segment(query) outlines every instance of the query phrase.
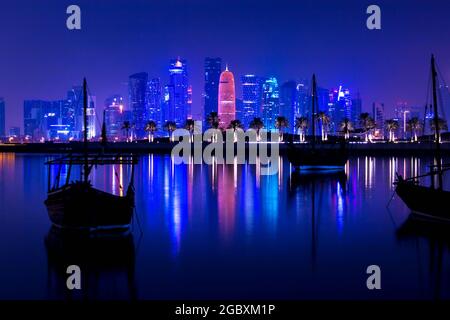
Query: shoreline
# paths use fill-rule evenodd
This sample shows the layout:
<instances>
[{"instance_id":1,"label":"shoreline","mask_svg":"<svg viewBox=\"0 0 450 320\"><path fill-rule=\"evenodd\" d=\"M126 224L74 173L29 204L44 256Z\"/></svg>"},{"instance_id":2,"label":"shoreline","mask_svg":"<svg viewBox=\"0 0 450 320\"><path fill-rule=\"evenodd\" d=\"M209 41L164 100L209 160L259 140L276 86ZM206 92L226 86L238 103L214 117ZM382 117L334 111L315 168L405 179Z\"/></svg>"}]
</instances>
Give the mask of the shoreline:
<instances>
[{"instance_id":1,"label":"shoreline","mask_svg":"<svg viewBox=\"0 0 450 320\"><path fill-rule=\"evenodd\" d=\"M435 144L428 142L421 142L419 143L352 143L348 144L349 155L388 156L432 156L434 153ZM124 142L108 143L106 147L103 147L100 142L91 142L88 149L90 153L97 153L102 151L106 153L124 153L147 154L170 154L173 147L178 143L162 142L156 142L152 143L140 141L131 143ZM48 143L6 144L0 144L0 153L53 153L57 154L78 153L83 153L83 142L71 142L69 143ZM441 150L442 155L450 155L450 143L441 143ZM287 149L287 144L279 143L279 151L281 155L285 154ZM305 149L309 148L309 144L296 144L300 149L303 145ZM245 149L247 154L250 145L249 143L245 143ZM210 143L202 143L202 150ZM192 144L192 150L199 145ZM271 148L270 142L267 146L270 152Z\"/></svg>"}]
</instances>

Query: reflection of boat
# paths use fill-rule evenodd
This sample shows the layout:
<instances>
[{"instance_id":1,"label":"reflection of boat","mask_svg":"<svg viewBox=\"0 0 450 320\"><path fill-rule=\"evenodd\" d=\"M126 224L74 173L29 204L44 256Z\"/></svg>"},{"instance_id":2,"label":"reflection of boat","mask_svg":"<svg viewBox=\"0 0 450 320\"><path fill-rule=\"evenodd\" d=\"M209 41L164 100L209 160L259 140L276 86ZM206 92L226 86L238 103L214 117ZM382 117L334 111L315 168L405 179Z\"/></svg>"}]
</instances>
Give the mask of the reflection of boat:
<instances>
[{"instance_id":1,"label":"reflection of boat","mask_svg":"<svg viewBox=\"0 0 450 320\"><path fill-rule=\"evenodd\" d=\"M124 155L88 155L88 149L87 130L84 130L84 155L71 155L47 162L49 167L48 190L48 197L45 202L50 219L54 225L64 228L83 229L122 229L130 226L134 210L134 199L135 195L133 183L134 173L134 166L137 161L135 157ZM93 167L99 165L116 165L128 164L132 166L131 180L128 186L125 196L118 196L94 188L89 180L89 176ZM86 82L84 78L83 87L84 128L87 128L87 87ZM82 166L82 178L78 181L71 181L72 166ZM50 166L58 166L59 169L55 184L51 187L51 173ZM61 166L68 166L68 173L64 183L60 183Z\"/></svg>"},{"instance_id":2,"label":"reflection of boat","mask_svg":"<svg viewBox=\"0 0 450 320\"><path fill-rule=\"evenodd\" d=\"M429 218L441 220L444 219L450 219L450 210L443 211L442 209L447 207L450 197L450 191L443 190L443 176L444 172L450 170L450 165L442 165L441 161L440 146L440 134L437 101L437 74L434 56L432 56L431 65L433 91L433 95L435 138L436 146L435 150L436 158L436 165L432 166L430 173L420 176L406 179L399 174L395 182L397 194L414 214L418 214ZM427 176L431 177L431 186L424 186L419 184L419 179ZM436 187L434 180L436 176L438 180Z\"/></svg>"},{"instance_id":3,"label":"reflection of boat","mask_svg":"<svg viewBox=\"0 0 450 320\"><path fill-rule=\"evenodd\" d=\"M312 127L312 140L310 145L306 144L294 144L292 140L288 143L287 154L288 158L292 165L304 169L312 170L335 169L345 170L343 169L348 159L348 152L346 143L336 143L316 142L315 128L316 116L316 106L318 106L318 102L316 78L313 74L311 99L312 103L311 121Z\"/></svg>"},{"instance_id":4,"label":"reflection of boat","mask_svg":"<svg viewBox=\"0 0 450 320\"><path fill-rule=\"evenodd\" d=\"M47 254L49 277L48 282L51 298L88 298L99 299L135 299L134 273L135 263L135 250L133 236L130 232L120 233L90 233L52 227L45 239ZM81 270L81 290L69 291L66 286L67 268L71 265L78 265Z\"/></svg>"}]
</instances>

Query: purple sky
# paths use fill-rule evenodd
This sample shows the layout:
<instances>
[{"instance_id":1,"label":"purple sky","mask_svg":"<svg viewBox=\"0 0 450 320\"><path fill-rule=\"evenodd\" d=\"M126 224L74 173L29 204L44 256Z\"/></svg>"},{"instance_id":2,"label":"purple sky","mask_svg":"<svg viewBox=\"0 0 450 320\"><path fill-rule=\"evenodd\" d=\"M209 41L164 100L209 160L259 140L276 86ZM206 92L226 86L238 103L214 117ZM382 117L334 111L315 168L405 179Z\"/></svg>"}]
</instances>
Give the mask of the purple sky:
<instances>
[{"instance_id":1,"label":"purple sky","mask_svg":"<svg viewBox=\"0 0 450 320\"><path fill-rule=\"evenodd\" d=\"M92 94L96 95L98 105L110 94L127 92L126 82L129 74L146 70L151 77L160 77L165 84L168 80L167 68L169 59L179 56L188 60L190 80L194 91L194 113L202 112L203 60L205 56L218 56L228 63L236 78L247 72L267 77L273 75L282 81L310 78L314 71L321 87L333 87L343 84L354 91L360 90L365 110L374 101L383 101L390 110L399 101L406 101L411 105L424 105L426 98L430 54L434 52L445 79L450 79L450 0L417 1L313 0L309 1L295 0L258 1L242 0L149 0L145 1L127 0L94 1L80 0L70 1L54 0L17 0L0 3L0 38L2 42L0 53L0 96L5 98L7 106L7 126L22 126L23 99L61 99L72 85L81 83L82 76L87 77ZM77 3L82 9L82 31L70 31L66 29L66 6ZM366 7L375 3L382 8L382 31L369 31L366 27Z\"/></svg>"}]
</instances>

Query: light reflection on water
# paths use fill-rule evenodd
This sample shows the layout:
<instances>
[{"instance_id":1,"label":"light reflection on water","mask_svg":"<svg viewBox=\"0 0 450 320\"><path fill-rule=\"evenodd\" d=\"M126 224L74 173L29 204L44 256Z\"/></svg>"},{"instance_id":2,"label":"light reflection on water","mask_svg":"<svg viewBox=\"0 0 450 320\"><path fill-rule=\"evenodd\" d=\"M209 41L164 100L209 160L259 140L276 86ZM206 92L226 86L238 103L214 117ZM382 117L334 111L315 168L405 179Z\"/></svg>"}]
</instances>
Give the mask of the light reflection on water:
<instances>
[{"instance_id":1,"label":"light reflection on water","mask_svg":"<svg viewBox=\"0 0 450 320\"><path fill-rule=\"evenodd\" d=\"M369 157L350 158L343 173L317 174L295 174L286 158L279 157L277 175L262 176L260 163L222 165L214 161L211 166L194 164L175 165L169 156L147 155L141 157L135 175L137 213L140 225L135 221L133 232L136 251L125 266L108 265L107 282L114 282L130 271L138 298L290 298L436 298L435 279L426 278L429 260L437 254L428 237L418 233L406 238L396 232L408 217L408 209L395 197L388 210L386 206L394 191L393 183L398 173L406 177L426 173L430 159L393 157L389 158ZM48 243L44 246L44 238L52 239L44 202L47 188L47 169L43 164L49 156L0 154L0 238L1 242L0 253L4 261L0 267L0 298L65 298L58 266ZM95 168L91 180L98 188L121 195L128 185L131 169L128 165ZM370 264L379 264L383 273L383 291L375 294L365 289L365 268ZM450 297L448 248L445 243L440 253L443 272L440 277L439 297ZM122 285L109 292L113 297L130 298ZM69 168L52 168L52 177L66 178ZM98 260L86 266L100 273L104 267ZM25 285L21 278L24 272L29 278ZM78 177L80 170L73 170L72 177ZM421 181L429 184L430 178ZM141 238L139 228L144 231ZM450 186L447 177L446 188Z\"/></svg>"}]
</instances>

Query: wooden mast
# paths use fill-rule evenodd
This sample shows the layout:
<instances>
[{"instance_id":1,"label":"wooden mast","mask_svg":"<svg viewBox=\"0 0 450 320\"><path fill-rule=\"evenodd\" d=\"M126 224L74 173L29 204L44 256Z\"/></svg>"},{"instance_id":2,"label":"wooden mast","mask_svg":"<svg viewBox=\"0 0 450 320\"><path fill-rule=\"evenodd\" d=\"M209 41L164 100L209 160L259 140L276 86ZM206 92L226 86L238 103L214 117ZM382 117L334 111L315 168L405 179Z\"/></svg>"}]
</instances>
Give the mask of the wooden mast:
<instances>
[{"instance_id":1,"label":"wooden mast","mask_svg":"<svg viewBox=\"0 0 450 320\"><path fill-rule=\"evenodd\" d=\"M88 160L88 131L87 110L87 105L88 101L87 92L87 85L86 78L84 78L83 81L83 112L84 134L84 171L84 181L87 182L88 180L89 173Z\"/></svg>"},{"instance_id":2,"label":"wooden mast","mask_svg":"<svg viewBox=\"0 0 450 320\"><path fill-rule=\"evenodd\" d=\"M433 107L434 119L435 133L436 155L437 163L438 177L439 183L438 188L442 191L443 184L440 149L440 136L438 111L437 102L437 73L435 63L435 58L432 54L431 61L432 76L433 94Z\"/></svg>"},{"instance_id":3,"label":"wooden mast","mask_svg":"<svg viewBox=\"0 0 450 320\"><path fill-rule=\"evenodd\" d=\"M312 100L312 114L311 118L312 122L312 132L313 138L312 143L314 149L316 141L315 122L315 112L316 106L315 106L317 95L316 81L316 77L314 73L313 75L312 84L312 92L311 96Z\"/></svg>"}]
</instances>

